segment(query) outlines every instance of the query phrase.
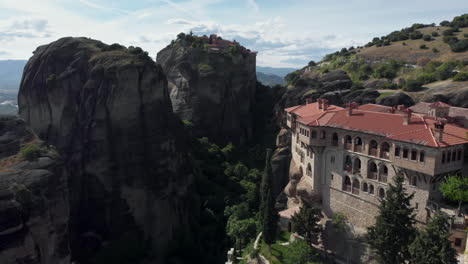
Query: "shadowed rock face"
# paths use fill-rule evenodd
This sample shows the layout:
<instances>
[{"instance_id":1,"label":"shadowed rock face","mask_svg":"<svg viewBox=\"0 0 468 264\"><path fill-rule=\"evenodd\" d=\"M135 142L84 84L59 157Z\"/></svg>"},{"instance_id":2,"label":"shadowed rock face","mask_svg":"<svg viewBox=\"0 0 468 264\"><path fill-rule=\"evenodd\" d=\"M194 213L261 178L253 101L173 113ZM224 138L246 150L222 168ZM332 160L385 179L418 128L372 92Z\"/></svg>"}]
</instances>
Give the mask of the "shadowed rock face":
<instances>
[{"instance_id":1,"label":"shadowed rock face","mask_svg":"<svg viewBox=\"0 0 468 264\"><path fill-rule=\"evenodd\" d=\"M57 154L52 150L44 150L36 160L28 161L16 156L21 144L31 141L35 137L25 125L23 121L16 117L0 117L0 154L3 159L0 168L0 263L5 264L30 263L69 263L70 257L68 230L69 216L68 192L66 180L61 171L62 166Z\"/></svg>"},{"instance_id":2,"label":"shadowed rock face","mask_svg":"<svg viewBox=\"0 0 468 264\"><path fill-rule=\"evenodd\" d=\"M224 51L216 52L210 52L203 48L193 48L179 39L157 54L157 63L161 65L168 79L170 94L174 111L181 119L191 121L194 126L194 136L206 136L218 144L224 144L230 142L237 144L243 144L252 137L252 110L256 86L256 63L255 54L247 53L230 54Z\"/></svg>"},{"instance_id":3,"label":"shadowed rock face","mask_svg":"<svg viewBox=\"0 0 468 264\"><path fill-rule=\"evenodd\" d=\"M115 44L110 46L98 41L85 38L63 38L48 45L39 47L26 65L18 98L20 116L26 121L42 140L57 147L65 161L64 174L68 180L70 207L70 229L72 255L78 259L86 259L107 242L122 239L123 234L137 234L137 239L148 240L154 250L161 253L178 231L186 232L196 217L190 208L196 208L197 198L192 189L192 178L186 152L186 144L182 123L173 114L165 77L160 67L139 49L127 49Z\"/></svg>"}]
</instances>

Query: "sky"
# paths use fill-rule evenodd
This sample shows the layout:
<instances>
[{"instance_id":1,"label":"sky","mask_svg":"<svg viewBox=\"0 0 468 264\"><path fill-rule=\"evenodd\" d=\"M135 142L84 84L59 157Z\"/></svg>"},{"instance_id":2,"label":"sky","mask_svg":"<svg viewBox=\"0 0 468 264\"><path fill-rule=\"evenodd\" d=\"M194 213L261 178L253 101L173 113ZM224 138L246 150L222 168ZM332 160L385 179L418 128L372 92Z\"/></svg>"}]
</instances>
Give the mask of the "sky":
<instances>
[{"instance_id":1,"label":"sky","mask_svg":"<svg viewBox=\"0 0 468 264\"><path fill-rule=\"evenodd\" d=\"M344 47L363 45L376 36L381 36L416 23L438 23L468 12L468 0L449 0L443 1L423 0L277 0L88 0L0 0L0 60L9 59L28 59L37 47L67 36L95 38L109 44L118 43L128 46L140 46L154 58L159 50L165 47L181 32L192 32L197 35L216 33L225 39L236 40L248 48L259 52L257 58L257 65L275 67L302 67L312 60L318 61L326 54L333 52Z\"/></svg>"}]
</instances>

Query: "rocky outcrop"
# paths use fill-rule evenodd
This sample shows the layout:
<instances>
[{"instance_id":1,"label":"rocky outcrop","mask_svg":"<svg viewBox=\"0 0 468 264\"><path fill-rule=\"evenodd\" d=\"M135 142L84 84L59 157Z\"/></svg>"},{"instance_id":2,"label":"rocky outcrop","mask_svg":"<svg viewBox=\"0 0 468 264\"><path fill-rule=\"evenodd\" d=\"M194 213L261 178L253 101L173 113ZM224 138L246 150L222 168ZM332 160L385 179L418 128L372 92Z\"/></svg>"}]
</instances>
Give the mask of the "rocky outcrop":
<instances>
[{"instance_id":1,"label":"rocky outcrop","mask_svg":"<svg viewBox=\"0 0 468 264\"><path fill-rule=\"evenodd\" d=\"M373 89L361 89L363 90L358 90L351 92L345 96L343 98L343 102L346 103L355 102L360 104L364 104L375 103L377 98L381 95L380 94L377 90Z\"/></svg>"},{"instance_id":2,"label":"rocky outcrop","mask_svg":"<svg viewBox=\"0 0 468 264\"><path fill-rule=\"evenodd\" d=\"M371 79L364 81L362 84L365 89L384 89L390 82L386 79Z\"/></svg>"},{"instance_id":3,"label":"rocky outcrop","mask_svg":"<svg viewBox=\"0 0 468 264\"><path fill-rule=\"evenodd\" d=\"M283 128L277 136L276 143L276 149L273 154L271 159L272 175L272 188L275 196L279 195L287 184L289 180L289 167L291 159L291 151L290 147L291 141L291 137L290 133L288 129Z\"/></svg>"},{"instance_id":4,"label":"rocky outcrop","mask_svg":"<svg viewBox=\"0 0 468 264\"><path fill-rule=\"evenodd\" d=\"M218 144L224 144L230 142L237 144L243 144L252 137L252 110L255 97L256 81L256 54L249 51L238 45L233 48L212 47L207 43L201 46L197 46L193 43L207 41L202 37L189 37L185 39L179 38L157 54L157 63L161 65L168 80L171 100L174 112L182 119L190 121L193 125L193 132L196 137L206 136Z\"/></svg>"},{"instance_id":5,"label":"rocky outcrop","mask_svg":"<svg viewBox=\"0 0 468 264\"><path fill-rule=\"evenodd\" d=\"M56 146L61 153L65 163L62 173L68 179L70 213L70 245L73 259L84 262L103 250L111 251L114 256L126 253L112 248L113 242L139 244L146 248L151 248L157 259L164 257L165 250L180 233L188 233L192 222L197 220L197 197L192 189L192 176L188 161L183 126L173 113L165 76L160 68L139 48L126 48L117 44L109 45L87 38L64 38L47 45L39 47L26 65L19 94L19 114L46 143Z\"/></svg>"},{"instance_id":6,"label":"rocky outcrop","mask_svg":"<svg viewBox=\"0 0 468 264\"><path fill-rule=\"evenodd\" d=\"M7 264L28 263L32 264L47 263L70 263L69 238L68 234L69 210L67 182L61 171L62 166L59 157L55 151L42 145L26 127L23 121L15 117L1 117L0 122L0 153L2 157L0 161L0 263ZM34 150L31 146L31 160L25 160L23 156L17 153L23 143L38 148ZM12 144L17 151L13 153Z\"/></svg>"},{"instance_id":7,"label":"rocky outcrop","mask_svg":"<svg viewBox=\"0 0 468 264\"><path fill-rule=\"evenodd\" d=\"M382 105L389 106L393 106L404 105L408 107L409 107L415 104L414 100L408 95L405 93L400 92L393 94L383 98L378 103Z\"/></svg>"}]
</instances>

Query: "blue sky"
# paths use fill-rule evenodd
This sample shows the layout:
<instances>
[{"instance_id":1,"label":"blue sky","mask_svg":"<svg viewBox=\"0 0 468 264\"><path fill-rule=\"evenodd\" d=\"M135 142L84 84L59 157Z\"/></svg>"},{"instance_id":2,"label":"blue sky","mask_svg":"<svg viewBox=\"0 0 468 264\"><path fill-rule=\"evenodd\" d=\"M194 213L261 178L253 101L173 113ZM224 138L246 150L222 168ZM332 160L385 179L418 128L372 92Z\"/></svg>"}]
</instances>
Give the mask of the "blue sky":
<instances>
[{"instance_id":1,"label":"blue sky","mask_svg":"<svg viewBox=\"0 0 468 264\"><path fill-rule=\"evenodd\" d=\"M345 47L363 45L375 36L381 36L414 23L437 23L468 12L468 1L462 0L449 1L417 0L394 1L374 0L249 0L115 0L111 1L101 0L0 0L0 59L28 59L37 46L49 43L59 38L67 36L86 36L110 43L139 46L146 50L154 57L158 51L166 46L180 32L187 32L191 30L196 34L205 34L216 33L226 39L235 39L248 48L259 51L257 65L277 67L301 67L311 60L320 60L323 55Z\"/></svg>"}]
</instances>

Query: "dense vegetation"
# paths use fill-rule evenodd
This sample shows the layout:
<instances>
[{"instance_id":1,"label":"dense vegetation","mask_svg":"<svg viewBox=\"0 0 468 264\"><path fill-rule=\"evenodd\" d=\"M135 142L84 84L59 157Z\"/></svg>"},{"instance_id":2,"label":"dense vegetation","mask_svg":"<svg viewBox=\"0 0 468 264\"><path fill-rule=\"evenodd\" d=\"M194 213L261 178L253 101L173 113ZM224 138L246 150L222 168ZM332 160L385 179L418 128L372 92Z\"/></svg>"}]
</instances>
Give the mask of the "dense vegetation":
<instances>
[{"instance_id":1,"label":"dense vegetation","mask_svg":"<svg viewBox=\"0 0 468 264\"><path fill-rule=\"evenodd\" d=\"M415 208L411 207L410 202L414 194L407 194L404 185L404 177L398 174L394 179L394 184L390 184L387 193L386 198L381 200L379 208L380 213L376 218L376 223L368 229L368 242L376 254L378 262L384 264L393 264L414 263L418 264L435 263L440 263L453 264L457 263L455 250L451 247L449 239L449 219L444 213L439 212L429 221L428 225L418 230L415 226Z\"/></svg>"}]
</instances>

